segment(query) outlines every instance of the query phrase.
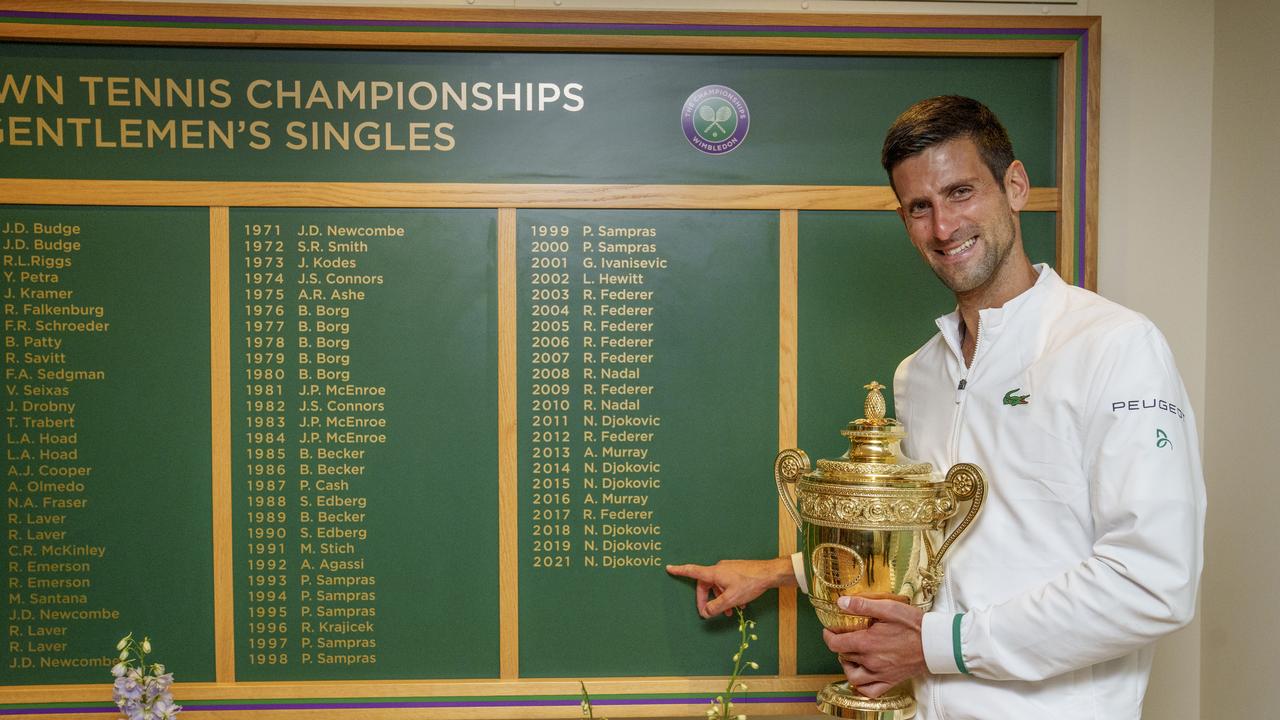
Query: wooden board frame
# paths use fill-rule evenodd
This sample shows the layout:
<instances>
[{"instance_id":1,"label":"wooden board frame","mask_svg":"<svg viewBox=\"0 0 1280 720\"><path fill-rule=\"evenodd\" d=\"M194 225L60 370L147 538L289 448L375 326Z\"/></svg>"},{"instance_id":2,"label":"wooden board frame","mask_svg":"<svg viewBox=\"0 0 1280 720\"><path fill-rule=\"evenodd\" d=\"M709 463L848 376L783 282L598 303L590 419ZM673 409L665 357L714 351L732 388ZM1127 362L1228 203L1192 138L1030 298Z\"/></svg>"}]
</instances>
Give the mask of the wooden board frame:
<instances>
[{"instance_id":1,"label":"wooden board frame","mask_svg":"<svg viewBox=\"0 0 1280 720\"><path fill-rule=\"evenodd\" d=\"M619 185L53 180L0 178L0 196L5 204L144 205L207 207L210 214L211 314L216 683L179 683L174 689L187 711L211 718L230 718L270 709L272 718L387 717L408 718L579 717L578 680L522 680L519 676L515 602L500 618L502 641L499 679L467 681L234 682L230 553L229 338L226 309L228 207L460 207L493 209L498 220L500 585L505 598L516 592L515 214L525 208L764 209L780 212L778 447L796 444L796 250L800 210L892 210L897 204L888 187L760 185ZM199 46L513 51L835 55L1025 56L1057 58L1060 64L1056 188L1034 188L1029 210L1058 212L1056 262L1059 273L1070 283L1096 289L1100 25L1099 17L1014 17L447 9L0 0L0 37L2 41ZM708 698L723 690L724 677L647 678L593 678L589 685L599 713L611 716L700 715ZM748 714L811 712L811 692L830 678L795 675L796 593L783 592L779 601L779 676L750 678L751 695L743 705ZM99 718L109 692L105 681L96 685L0 686L0 712L59 718ZM785 512L779 512L778 551L792 550L795 536Z\"/></svg>"}]
</instances>

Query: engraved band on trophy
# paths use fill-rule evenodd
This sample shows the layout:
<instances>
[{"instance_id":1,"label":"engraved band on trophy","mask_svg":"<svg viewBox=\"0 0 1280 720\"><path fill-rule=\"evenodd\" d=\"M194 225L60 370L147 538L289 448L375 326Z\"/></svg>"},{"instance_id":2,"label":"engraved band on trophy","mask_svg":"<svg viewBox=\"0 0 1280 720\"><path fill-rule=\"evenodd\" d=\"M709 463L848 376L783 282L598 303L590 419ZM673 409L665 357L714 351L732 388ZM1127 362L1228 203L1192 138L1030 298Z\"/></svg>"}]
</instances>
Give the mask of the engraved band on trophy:
<instances>
[{"instance_id":1,"label":"engraved band on trophy","mask_svg":"<svg viewBox=\"0 0 1280 720\"><path fill-rule=\"evenodd\" d=\"M803 548L807 564L809 598L823 626L836 632L866 629L871 618L840 612L835 602L842 595L901 600L927 611L943 579L942 559L950 546L974 520L984 500L986 485L981 469L969 463L956 464L940 479L930 463L917 463L903 457L899 446L907 433L902 424L886 416L882 384L868 383L863 418L851 422L840 433L851 441L848 456L838 460L819 460L815 471L802 449L780 451L775 460L775 481L782 501L803 535ZM915 715L916 704L907 680L876 699L866 697L844 682L830 683L817 696L819 710L834 716L859 720L907 720ZM972 500L967 513L936 549L948 520L957 514L959 501ZM794 499L786 486L795 485Z\"/></svg>"}]
</instances>

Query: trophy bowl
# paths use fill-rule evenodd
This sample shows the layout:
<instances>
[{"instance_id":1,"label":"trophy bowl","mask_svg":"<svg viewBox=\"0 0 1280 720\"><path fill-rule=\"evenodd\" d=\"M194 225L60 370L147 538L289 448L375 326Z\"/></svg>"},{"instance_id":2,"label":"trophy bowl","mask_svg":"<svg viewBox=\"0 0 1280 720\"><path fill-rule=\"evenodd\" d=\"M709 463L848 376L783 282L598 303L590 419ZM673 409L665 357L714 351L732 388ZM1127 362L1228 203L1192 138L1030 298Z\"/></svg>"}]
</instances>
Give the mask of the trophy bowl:
<instances>
[{"instance_id":1,"label":"trophy bowl","mask_svg":"<svg viewBox=\"0 0 1280 720\"><path fill-rule=\"evenodd\" d=\"M815 471L806 453L798 449L782 450L775 459L775 480L781 500L802 534L809 599L822 625L836 633L866 629L873 621L869 617L844 613L835 605L841 595L898 600L928 611L943 577L942 560L948 549L973 521L982 505L986 485L981 469L969 463L956 464L941 479L929 463L916 463L902 456L900 444L907 434L903 425L884 415L883 386L874 381L864 387L869 391L864 406L865 417L851 422L841 433L851 442L848 454L839 460L819 460ZM830 683L817 696L819 710L830 715L858 720L907 720L915 715L915 703L908 680L877 698L866 697L844 682ZM972 501L966 514L944 539L943 532L963 501Z\"/></svg>"}]
</instances>

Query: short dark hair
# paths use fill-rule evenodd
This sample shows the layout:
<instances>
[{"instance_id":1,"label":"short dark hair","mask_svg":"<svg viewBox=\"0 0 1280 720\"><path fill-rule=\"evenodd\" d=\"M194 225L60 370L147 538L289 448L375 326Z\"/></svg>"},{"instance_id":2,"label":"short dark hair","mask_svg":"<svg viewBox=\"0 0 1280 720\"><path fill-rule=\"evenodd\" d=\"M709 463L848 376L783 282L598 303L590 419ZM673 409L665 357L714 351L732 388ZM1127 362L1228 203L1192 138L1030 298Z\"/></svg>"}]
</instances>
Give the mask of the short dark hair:
<instances>
[{"instance_id":1,"label":"short dark hair","mask_svg":"<svg viewBox=\"0 0 1280 720\"><path fill-rule=\"evenodd\" d=\"M1015 158L1012 145L1006 130L992 111L977 100L961 96L949 95L929 98L916 103L899 115L887 132L882 151L882 164L889 176L891 186L893 169L906 159L936 145L966 136L974 142L983 161L997 182L1002 182L1009 167Z\"/></svg>"}]
</instances>

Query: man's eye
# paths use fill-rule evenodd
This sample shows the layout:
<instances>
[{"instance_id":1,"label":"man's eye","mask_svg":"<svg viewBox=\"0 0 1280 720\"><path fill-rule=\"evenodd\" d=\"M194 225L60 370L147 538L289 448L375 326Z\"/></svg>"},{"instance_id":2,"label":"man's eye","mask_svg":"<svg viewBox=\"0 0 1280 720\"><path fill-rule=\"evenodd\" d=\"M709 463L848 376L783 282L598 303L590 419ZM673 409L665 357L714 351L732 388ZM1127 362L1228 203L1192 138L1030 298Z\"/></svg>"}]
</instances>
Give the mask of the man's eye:
<instances>
[{"instance_id":1,"label":"man's eye","mask_svg":"<svg viewBox=\"0 0 1280 720\"><path fill-rule=\"evenodd\" d=\"M962 200L967 198L972 195L973 190L972 187L965 186L955 189L952 193L951 198L958 200Z\"/></svg>"},{"instance_id":2,"label":"man's eye","mask_svg":"<svg viewBox=\"0 0 1280 720\"><path fill-rule=\"evenodd\" d=\"M909 212L914 217L920 217L927 213L929 205L922 203L910 205Z\"/></svg>"}]
</instances>

